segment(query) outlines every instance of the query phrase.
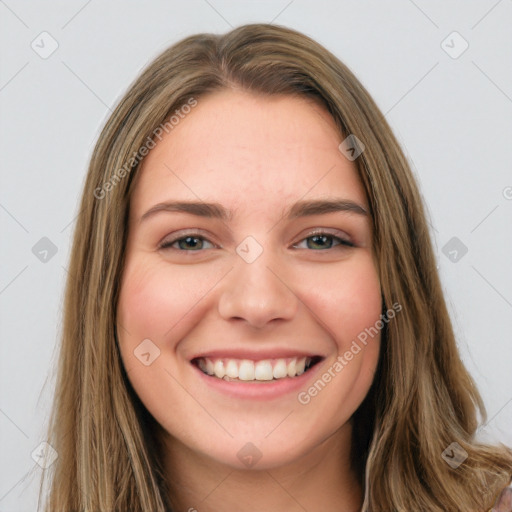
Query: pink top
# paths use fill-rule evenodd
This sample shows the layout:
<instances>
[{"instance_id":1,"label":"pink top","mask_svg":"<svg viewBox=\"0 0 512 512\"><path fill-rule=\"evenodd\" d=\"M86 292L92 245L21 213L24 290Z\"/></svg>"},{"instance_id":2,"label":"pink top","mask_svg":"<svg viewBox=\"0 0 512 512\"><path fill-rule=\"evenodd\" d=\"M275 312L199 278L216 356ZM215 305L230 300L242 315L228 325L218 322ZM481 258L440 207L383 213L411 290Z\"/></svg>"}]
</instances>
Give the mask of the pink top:
<instances>
[{"instance_id":1,"label":"pink top","mask_svg":"<svg viewBox=\"0 0 512 512\"><path fill-rule=\"evenodd\" d=\"M512 484L503 490L500 495L493 508L488 512L512 512Z\"/></svg>"}]
</instances>

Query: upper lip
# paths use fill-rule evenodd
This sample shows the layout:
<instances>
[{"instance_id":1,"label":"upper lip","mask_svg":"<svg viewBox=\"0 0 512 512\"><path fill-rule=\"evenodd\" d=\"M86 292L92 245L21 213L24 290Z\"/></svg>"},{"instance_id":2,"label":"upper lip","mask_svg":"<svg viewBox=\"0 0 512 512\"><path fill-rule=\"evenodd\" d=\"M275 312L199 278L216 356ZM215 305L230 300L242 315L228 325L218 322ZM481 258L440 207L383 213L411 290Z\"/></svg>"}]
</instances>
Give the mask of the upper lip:
<instances>
[{"instance_id":1,"label":"upper lip","mask_svg":"<svg viewBox=\"0 0 512 512\"><path fill-rule=\"evenodd\" d=\"M271 359L291 358L296 357L322 357L317 353L313 353L308 351L289 349L271 349L255 351L253 350L245 350L240 348L238 349L222 349L200 352L190 358L191 361L199 358L218 359L230 359L251 360L255 361Z\"/></svg>"}]
</instances>

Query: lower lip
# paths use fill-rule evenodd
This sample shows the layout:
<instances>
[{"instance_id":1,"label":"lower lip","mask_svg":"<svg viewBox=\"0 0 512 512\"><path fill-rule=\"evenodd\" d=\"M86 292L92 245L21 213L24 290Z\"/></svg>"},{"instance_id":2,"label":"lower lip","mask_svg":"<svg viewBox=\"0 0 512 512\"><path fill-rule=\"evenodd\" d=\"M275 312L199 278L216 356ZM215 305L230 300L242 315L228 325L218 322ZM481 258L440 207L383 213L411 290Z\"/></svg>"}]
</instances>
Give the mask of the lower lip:
<instances>
[{"instance_id":1,"label":"lower lip","mask_svg":"<svg viewBox=\"0 0 512 512\"><path fill-rule=\"evenodd\" d=\"M193 364L192 365L195 370L204 383L210 387L220 392L236 398L260 400L268 400L281 397L305 388L308 381L317 373L322 361L320 361L301 375L294 377L290 377L268 381L250 381L246 382L234 381L229 381L208 375Z\"/></svg>"}]
</instances>

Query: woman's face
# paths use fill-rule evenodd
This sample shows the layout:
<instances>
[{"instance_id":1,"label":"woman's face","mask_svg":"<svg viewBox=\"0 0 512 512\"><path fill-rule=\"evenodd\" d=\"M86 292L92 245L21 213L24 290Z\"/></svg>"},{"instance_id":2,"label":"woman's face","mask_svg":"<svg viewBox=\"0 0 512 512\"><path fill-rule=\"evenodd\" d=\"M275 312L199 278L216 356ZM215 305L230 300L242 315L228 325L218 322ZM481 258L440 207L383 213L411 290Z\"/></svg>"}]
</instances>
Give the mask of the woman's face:
<instances>
[{"instance_id":1,"label":"woman's face","mask_svg":"<svg viewBox=\"0 0 512 512\"><path fill-rule=\"evenodd\" d=\"M144 160L130 203L129 234L117 314L120 351L131 383L144 405L177 445L233 467L266 469L292 462L320 446L337 431L349 433L349 419L365 397L372 382L378 360L380 333L361 342L361 334L379 321L382 307L380 285L372 254L371 221L366 196L353 165L338 148L342 140L330 115L314 102L291 96L260 97L240 91L222 91L199 99L196 107L155 146Z\"/></svg>"}]
</instances>

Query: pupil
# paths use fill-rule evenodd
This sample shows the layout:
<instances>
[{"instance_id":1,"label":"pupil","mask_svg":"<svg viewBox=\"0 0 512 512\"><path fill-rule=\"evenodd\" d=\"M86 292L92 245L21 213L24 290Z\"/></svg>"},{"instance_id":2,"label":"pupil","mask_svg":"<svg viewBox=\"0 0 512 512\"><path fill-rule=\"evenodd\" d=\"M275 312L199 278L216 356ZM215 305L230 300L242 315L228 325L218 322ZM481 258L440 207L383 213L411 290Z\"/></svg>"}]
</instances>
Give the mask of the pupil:
<instances>
[{"instance_id":1,"label":"pupil","mask_svg":"<svg viewBox=\"0 0 512 512\"><path fill-rule=\"evenodd\" d=\"M200 242L198 238L192 237L187 237L182 240L182 244L186 247L184 248L190 248L197 249L200 244Z\"/></svg>"}]
</instances>

